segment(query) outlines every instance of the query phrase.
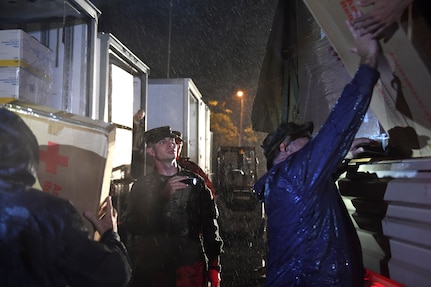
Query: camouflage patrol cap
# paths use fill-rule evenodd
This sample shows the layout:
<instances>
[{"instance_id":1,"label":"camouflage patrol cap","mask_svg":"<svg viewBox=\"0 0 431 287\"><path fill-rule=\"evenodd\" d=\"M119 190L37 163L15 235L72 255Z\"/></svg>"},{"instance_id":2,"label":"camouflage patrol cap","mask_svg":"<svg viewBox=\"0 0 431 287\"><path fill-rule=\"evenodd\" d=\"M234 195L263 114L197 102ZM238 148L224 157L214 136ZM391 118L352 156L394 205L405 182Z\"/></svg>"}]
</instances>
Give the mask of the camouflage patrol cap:
<instances>
[{"instance_id":1,"label":"camouflage patrol cap","mask_svg":"<svg viewBox=\"0 0 431 287\"><path fill-rule=\"evenodd\" d=\"M170 126L161 126L163 127L154 128L145 132L144 137L145 143L156 143L165 138L169 137L174 138L178 138L178 134L177 136L173 131L172 133Z\"/></svg>"}]
</instances>

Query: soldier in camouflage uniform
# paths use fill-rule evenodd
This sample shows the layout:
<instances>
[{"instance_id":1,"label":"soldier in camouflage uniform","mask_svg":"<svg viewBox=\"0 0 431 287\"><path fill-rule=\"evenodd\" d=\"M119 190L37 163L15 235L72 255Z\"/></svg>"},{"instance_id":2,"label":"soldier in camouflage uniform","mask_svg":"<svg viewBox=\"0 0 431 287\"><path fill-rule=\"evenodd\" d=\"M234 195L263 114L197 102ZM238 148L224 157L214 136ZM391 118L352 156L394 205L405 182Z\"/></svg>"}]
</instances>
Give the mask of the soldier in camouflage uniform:
<instances>
[{"instance_id":1,"label":"soldier in camouflage uniform","mask_svg":"<svg viewBox=\"0 0 431 287\"><path fill-rule=\"evenodd\" d=\"M147 155L153 158L155 168L153 172L137 180L133 185L127 200L127 208L123 217L123 224L129 234L128 246L133 264L133 273L131 286L155 286L159 287L170 286L207 286L209 281L214 286L219 286L220 276L220 265L219 258L222 251L223 242L219 235L219 230L217 222L218 211L213 198L211 192L201 177L191 171L181 168L177 163L177 149L175 141L176 136L168 126L148 130L144 135Z\"/></svg>"}]
</instances>

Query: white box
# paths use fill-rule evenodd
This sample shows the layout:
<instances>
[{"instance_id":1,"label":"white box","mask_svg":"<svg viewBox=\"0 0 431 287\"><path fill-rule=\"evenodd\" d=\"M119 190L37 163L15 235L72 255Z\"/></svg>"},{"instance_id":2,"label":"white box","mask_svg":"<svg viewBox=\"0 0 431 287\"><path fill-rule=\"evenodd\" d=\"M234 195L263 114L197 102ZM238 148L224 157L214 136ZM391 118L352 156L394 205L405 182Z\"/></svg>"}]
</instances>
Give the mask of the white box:
<instances>
[{"instance_id":1,"label":"white box","mask_svg":"<svg viewBox=\"0 0 431 287\"><path fill-rule=\"evenodd\" d=\"M49 105L49 97L48 97L52 82L48 79L38 77L30 72L26 69L21 67L0 67L0 97L7 98L18 98L24 101L35 103L45 106Z\"/></svg>"},{"instance_id":2,"label":"white box","mask_svg":"<svg viewBox=\"0 0 431 287\"><path fill-rule=\"evenodd\" d=\"M0 97L5 98L18 98L33 103L41 105L49 105L48 100L52 85L52 60L53 54L51 50L39 42L38 40L21 30L17 29L13 30L0 30Z\"/></svg>"},{"instance_id":3,"label":"white box","mask_svg":"<svg viewBox=\"0 0 431 287\"><path fill-rule=\"evenodd\" d=\"M50 66L52 62L52 52L49 48L42 44L36 39L30 35L19 29L15 29L11 30L0 30L0 66L17 66L30 67L44 73Z\"/></svg>"}]
</instances>

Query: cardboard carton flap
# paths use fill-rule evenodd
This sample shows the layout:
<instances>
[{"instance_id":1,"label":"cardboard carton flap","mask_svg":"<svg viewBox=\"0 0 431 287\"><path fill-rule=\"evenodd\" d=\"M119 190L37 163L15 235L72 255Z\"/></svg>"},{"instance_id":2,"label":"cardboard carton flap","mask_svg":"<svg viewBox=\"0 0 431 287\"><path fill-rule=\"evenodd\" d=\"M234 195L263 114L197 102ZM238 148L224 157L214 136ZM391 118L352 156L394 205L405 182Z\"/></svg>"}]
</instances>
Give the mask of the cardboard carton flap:
<instances>
[{"instance_id":1,"label":"cardboard carton flap","mask_svg":"<svg viewBox=\"0 0 431 287\"><path fill-rule=\"evenodd\" d=\"M109 194L110 181L112 170L112 157L114 152L115 136L115 125L56 110L19 101L12 101L3 106L16 113L25 121L37 138L39 145L40 157L38 171L38 181L42 190L51 194L70 200L81 214L85 211L92 211L97 214L100 204ZM91 232L93 228L85 219L84 221Z\"/></svg>"}]
</instances>

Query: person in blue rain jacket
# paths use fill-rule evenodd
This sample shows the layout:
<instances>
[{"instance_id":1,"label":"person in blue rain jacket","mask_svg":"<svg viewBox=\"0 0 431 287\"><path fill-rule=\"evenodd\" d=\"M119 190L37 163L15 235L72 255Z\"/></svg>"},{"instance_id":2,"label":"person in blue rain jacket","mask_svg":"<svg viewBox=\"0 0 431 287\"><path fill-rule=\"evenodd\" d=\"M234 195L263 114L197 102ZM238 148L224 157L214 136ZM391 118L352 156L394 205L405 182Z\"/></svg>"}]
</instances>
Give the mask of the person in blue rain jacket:
<instances>
[{"instance_id":1,"label":"person in blue rain jacket","mask_svg":"<svg viewBox=\"0 0 431 287\"><path fill-rule=\"evenodd\" d=\"M267 161L268 172L255 183L255 189L264 202L267 220L268 249L266 271L266 286L271 287L283 286L350 287L363 287L364 270L360 243L352 221L336 187L333 175L337 167L349 150L370 103L373 88L379 77L379 73L376 69L380 47L370 34L360 36L360 32L353 29L351 23L347 22L356 44L354 50L360 57L360 65L353 79L346 86L327 119L314 138L311 136L314 125L310 122L300 125L292 122L280 124L277 130L268 134L262 145ZM359 11L354 17L361 16Z\"/></svg>"}]
</instances>

